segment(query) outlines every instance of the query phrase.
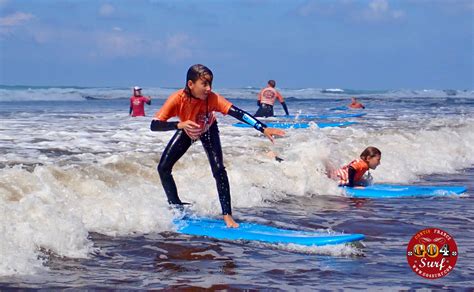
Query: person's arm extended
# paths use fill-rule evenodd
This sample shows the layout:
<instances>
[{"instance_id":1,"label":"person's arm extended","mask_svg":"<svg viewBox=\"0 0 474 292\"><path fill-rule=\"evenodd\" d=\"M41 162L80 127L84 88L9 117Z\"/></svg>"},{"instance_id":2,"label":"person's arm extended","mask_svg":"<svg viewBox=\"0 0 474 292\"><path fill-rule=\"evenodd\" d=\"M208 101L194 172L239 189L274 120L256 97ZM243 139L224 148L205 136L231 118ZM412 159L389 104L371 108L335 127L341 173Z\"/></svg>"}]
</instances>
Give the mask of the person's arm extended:
<instances>
[{"instance_id":1,"label":"person's arm extended","mask_svg":"<svg viewBox=\"0 0 474 292\"><path fill-rule=\"evenodd\" d=\"M253 116L246 112L232 105L227 114L228 114L239 120L244 122L252 126L256 129L261 132L273 143L274 143L274 136L284 136L285 132L284 131L280 129L270 128L258 120Z\"/></svg>"},{"instance_id":2,"label":"person's arm extended","mask_svg":"<svg viewBox=\"0 0 474 292\"><path fill-rule=\"evenodd\" d=\"M148 96L148 98L146 102L148 105L151 105L151 96Z\"/></svg>"},{"instance_id":3,"label":"person's arm extended","mask_svg":"<svg viewBox=\"0 0 474 292\"><path fill-rule=\"evenodd\" d=\"M284 110L286 115L289 115L289 112L286 104L284 99L282 95L277 91L277 98L281 104Z\"/></svg>"},{"instance_id":4,"label":"person's arm extended","mask_svg":"<svg viewBox=\"0 0 474 292\"><path fill-rule=\"evenodd\" d=\"M285 102L281 102L281 104L287 116L288 114L289 116L289 112L287 106Z\"/></svg>"},{"instance_id":5,"label":"person's arm extended","mask_svg":"<svg viewBox=\"0 0 474 292\"><path fill-rule=\"evenodd\" d=\"M263 133L264 133L264 129L268 127L250 114L232 105L227 114L235 118L252 126L259 131Z\"/></svg>"},{"instance_id":6,"label":"person's arm extended","mask_svg":"<svg viewBox=\"0 0 474 292\"><path fill-rule=\"evenodd\" d=\"M354 180L356 172L356 170L351 166L349 166L348 169L348 182L347 186L350 187L354 187L354 182L355 184Z\"/></svg>"},{"instance_id":7,"label":"person's arm extended","mask_svg":"<svg viewBox=\"0 0 474 292\"><path fill-rule=\"evenodd\" d=\"M131 115L133 110L133 108L131 104L129 111L129 115Z\"/></svg>"},{"instance_id":8,"label":"person's arm extended","mask_svg":"<svg viewBox=\"0 0 474 292\"><path fill-rule=\"evenodd\" d=\"M178 128L178 123L180 122L171 122L156 120L152 120L150 127L151 131L162 131L177 130Z\"/></svg>"}]
</instances>

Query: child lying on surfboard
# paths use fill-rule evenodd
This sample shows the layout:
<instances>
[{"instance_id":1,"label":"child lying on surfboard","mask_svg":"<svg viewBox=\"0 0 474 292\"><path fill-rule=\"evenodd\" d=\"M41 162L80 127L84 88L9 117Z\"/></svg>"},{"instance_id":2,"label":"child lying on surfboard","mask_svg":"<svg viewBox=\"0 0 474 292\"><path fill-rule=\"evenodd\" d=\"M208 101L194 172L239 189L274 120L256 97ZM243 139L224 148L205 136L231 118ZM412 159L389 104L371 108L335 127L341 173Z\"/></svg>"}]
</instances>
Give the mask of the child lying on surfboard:
<instances>
[{"instance_id":1,"label":"child lying on surfboard","mask_svg":"<svg viewBox=\"0 0 474 292\"><path fill-rule=\"evenodd\" d=\"M336 180L339 180L339 186L348 186L350 187L367 185L367 180L363 178L364 174L370 169L376 169L378 165L380 165L381 156L381 152L378 148L370 146L365 149L360 155L360 158L352 161L348 164L341 167L341 168L331 172L330 177Z\"/></svg>"}]
</instances>

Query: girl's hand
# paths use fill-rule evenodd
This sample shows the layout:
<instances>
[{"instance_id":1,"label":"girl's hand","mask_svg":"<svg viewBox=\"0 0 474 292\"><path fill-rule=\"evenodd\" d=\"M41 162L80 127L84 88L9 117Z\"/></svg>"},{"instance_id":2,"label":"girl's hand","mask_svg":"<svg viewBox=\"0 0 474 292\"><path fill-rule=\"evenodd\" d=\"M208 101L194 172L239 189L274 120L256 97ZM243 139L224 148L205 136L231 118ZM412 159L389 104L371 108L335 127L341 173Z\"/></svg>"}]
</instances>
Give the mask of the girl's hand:
<instances>
[{"instance_id":1,"label":"girl's hand","mask_svg":"<svg viewBox=\"0 0 474 292\"><path fill-rule=\"evenodd\" d=\"M264 134L273 144L274 142L274 136L284 136L285 134L285 132L283 130L274 128L265 128L264 130Z\"/></svg>"},{"instance_id":2,"label":"girl's hand","mask_svg":"<svg viewBox=\"0 0 474 292\"><path fill-rule=\"evenodd\" d=\"M198 124L190 120L189 120L182 122L178 123L177 127L178 129L182 129L190 131L197 129L201 128L200 127Z\"/></svg>"}]
</instances>

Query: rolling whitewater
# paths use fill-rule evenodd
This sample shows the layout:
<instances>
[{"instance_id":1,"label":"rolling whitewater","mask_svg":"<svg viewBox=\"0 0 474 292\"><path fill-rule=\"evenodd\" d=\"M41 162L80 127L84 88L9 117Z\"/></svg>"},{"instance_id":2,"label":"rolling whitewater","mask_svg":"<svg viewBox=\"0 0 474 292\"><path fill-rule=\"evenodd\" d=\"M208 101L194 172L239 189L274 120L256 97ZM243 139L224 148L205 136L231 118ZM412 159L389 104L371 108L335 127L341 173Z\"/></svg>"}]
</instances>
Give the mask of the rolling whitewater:
<instances>
[{"instance_id":1,"label":"rolling whitewater","mask_svg":"<svg viewBox=\"0 0 474 292\"><path fill-rule=\"evenodd\" d=\"M143 94L152 96L152 105L144 107L148 117L132 118L128 116L130 88L114 88L0 86L0 243L0 286L9 288L155 289L168 288L258 289L308 290L323 289L437 289L473 287L474 255L474 182L474 92L463 90L393 90L389 91L343 90L335 92L321 89L281 89L291 115L306 117L310 127L286 129L287 135L272 145L256 130L232 126L239 121L218 115L221 140L231 189L234 217L238 220L282 229L365 235L365 240L345 245L311 246L242 241L220 240L177 233L176 219L179 214L169 208L156 169L161 153L174 132L151 132L149 126L152 117L174 88L143 88ZM366 146L377 146L382 152L381 165L371 173L374 183L419 186L465 186L468 191L460 195L435 197L375 198L351 198L326 175L328 165L336 167L355 159ZM459 251L459 259L453 271L446 277L433 281L423 279L411 271L406 259L406 247L411 237L420 230L429 227L442 228L455 238ZM204 217L215 217L221 213L214 181L204 152L199 142L194 144L176 165L173 171L181 199L192 203L187 212ZM255 113L257 88L214 89L248 113ZM352 95L366 106L365 110L342 110L350 101ZM300 123L300 119L281 119L272 117L271 122ZM344 123L343 127L317 127L318 123ZM283 110L277 102L274 113L282 116ZM277 162L269 153L275 153L284 160Z\"/></svg>"}]
</instances>

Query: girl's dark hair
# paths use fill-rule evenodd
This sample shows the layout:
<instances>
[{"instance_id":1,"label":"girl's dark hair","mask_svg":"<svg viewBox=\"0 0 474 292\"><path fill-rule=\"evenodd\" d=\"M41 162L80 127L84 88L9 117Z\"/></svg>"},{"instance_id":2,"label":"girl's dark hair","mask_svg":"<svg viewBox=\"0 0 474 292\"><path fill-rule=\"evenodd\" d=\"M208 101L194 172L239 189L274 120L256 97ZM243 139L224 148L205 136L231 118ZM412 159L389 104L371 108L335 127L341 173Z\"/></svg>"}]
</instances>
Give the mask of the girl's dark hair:
<instances>
[{"instance_id":1,"label":"girl's dark hair","mask_svg":"<svg viewBox=\"0 0 474 292\"><path fill-rule=\"evenodd\" d=\"M275 87L276 85L276 84L275 80L269 80L268 83L271 87Z\"/></svg>"},{"instance_id":2,"label":"girl's dark hair","mask_svg":"<svg viewBox=\"0 0 474 292\"><path fill-rule=\"evenodd\" d=\"M188 69L186 78L186 82L185 91L189 94L190 94L190 90L188 86L188 81L190 80L194 82L201 78L205 77L205 78L209 80L209 81L212 86L213 75L212 71L207 67L201 64L195 64Z\"/></svg>"},{"instance_id":3,"label":"girl's dark hair","mask_svg":"<svg viewBox=\"0 0 474 292\"><path fill-rule=\"evenodd\" d=\"M381 155L381 151L377 148L372 146L368 146L360 155L360 158L363 159L365 159L373 157L377 155Z\"/></svg>"}]
</instances>

